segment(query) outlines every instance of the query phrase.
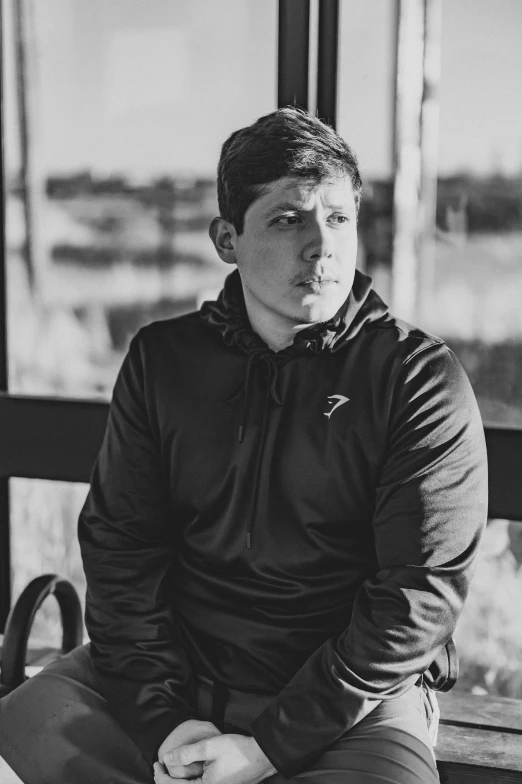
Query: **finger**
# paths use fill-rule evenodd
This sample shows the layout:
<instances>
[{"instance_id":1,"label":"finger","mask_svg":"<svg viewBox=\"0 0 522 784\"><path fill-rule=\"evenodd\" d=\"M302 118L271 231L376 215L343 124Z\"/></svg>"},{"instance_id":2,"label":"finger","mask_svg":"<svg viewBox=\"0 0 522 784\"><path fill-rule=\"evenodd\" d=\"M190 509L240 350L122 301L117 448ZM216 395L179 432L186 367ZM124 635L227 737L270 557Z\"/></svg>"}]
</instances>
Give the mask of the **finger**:
<instances>
[{"instance_id":1,"label":"finger","mask_svg":"<svg viewBox=\"0 0 522 784\"><path fill-rule=\"evenodd\" d=\"M164 754L162 760L163 764L172 778L180 779L201 776L203 771L203 765L199 761L188 764L184 764L180 758L180 749L183 747L180 747Z\"/></svg>"},{"instance_id":2,"label":"finger","mask_svg":"<svg viewBox=\"0 0 522 784\"><path fill-rule=\"evenodd\" d=\"M159 748L158 755L159 760L163 758L163 754L182 745L186 745L200 741L221 734L218 728L210 722L199 721L194 720L185 721L169 734Z\"/></svg>"},{"instance_id":3,"label":"finger","mask_svg":"<svg viewBox=\"0 0 522 784\"><path fill-rule=\"evenodd\" d=\"M171 784L172 779L165 771L164 766L159 763L154 763L153 770L154 768L154 780L155 784Z\"/></svg>"},{"instance_id":4,"label":"finger","mask_svg":"<svg viewBox=\"0 0 522 784\"><path fill-rule=\"evenodd\" d=\"M182 746L171 750L162 755L159 756L159 759L168 770L169 774L177 778L185 778L191 775L201 775L202 771L202 764L199 762L190 763L189 765L184 765L180 758L180 750Z\"/></svg>"},{"instance_id":5,"label":"finger","mask_svg":"<svg viewBox=\"0 0 522 784\"><path fill-rule=\"evenodd\" d=\"M154 775L154 780L155 784L171 784L174 780L167 774L160 774L162 773ZM197 779L174 779L179 784L197 784L201 784L202 780L201 777Z\"/></svg>"},{"instance_id":6,"label":"finger","mask_svg":"<svg viewBox=\"0 0 522 784\"><path fill-rule=\"evenodd\" d=\"M183 779L200 777L203 772L203 762L195 762L188 765L174 765L166 764L166 768L171 778L179 779Z\"/></svg>"},{"instance_id":7,"label":"finger","mask_svg":"<svg viewBox=\"0 0 522 784\"><path fill-rule=\"evenodd\" d=\"M209 760L209 752L212 741L212 739L196 743L179 747L176 751L178 752L180 764L187 766L194 762L201 762Z\"/></svg>"},{"instance_id":8,"label":"finger","mask_svg":"<svg viewBox=\"0 0 522 784\"><path fill-rule=\"evenodd\" d=\"M154 776L154 784L172 784L173 780L178 784L197 784L197 782L201 782L203 780L201 778L195 779L174 779L167 774L158 774Z\"/></svg>"}]
</instances>

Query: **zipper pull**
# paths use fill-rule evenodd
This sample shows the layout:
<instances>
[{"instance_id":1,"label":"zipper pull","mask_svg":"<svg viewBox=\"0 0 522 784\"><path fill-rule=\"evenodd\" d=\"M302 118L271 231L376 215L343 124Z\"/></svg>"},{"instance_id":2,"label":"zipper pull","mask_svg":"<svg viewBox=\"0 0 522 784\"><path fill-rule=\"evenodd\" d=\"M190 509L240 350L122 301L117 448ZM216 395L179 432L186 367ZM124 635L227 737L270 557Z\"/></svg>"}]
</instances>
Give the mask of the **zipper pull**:
<instances>
[{"instance_id":1,"label":"zipper pull","mask_svg":"<svg viewBox=\"0 0 522 784\"><path fill-rule=\"evenodd\" d=\"M246 537L247 549L251 549L251 533L249 532L247 532Z\"/></svg>"}]
</instances>

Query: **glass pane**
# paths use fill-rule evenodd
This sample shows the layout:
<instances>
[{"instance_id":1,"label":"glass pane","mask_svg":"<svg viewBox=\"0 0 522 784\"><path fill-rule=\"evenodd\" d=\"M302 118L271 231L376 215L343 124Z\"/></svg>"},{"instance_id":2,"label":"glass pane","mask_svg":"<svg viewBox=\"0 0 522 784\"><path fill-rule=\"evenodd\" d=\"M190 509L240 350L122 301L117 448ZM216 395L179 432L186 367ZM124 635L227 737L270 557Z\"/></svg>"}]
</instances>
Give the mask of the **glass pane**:
<instances>
[{"instance_id":1,"label":"glass pane","mask_svg":"<svg viewBox=\"0 0 522 784\"><path fill-rule=\"evenodd\" d=\"M389 302L392 231L392 196L393 192L392 171L394 79L395 73L395 4L386 0L374 0L362 3L357 0L343 0L340 5L338 96L338 132L353 148L358 156L363 182L363 199L359 219L359 244L358 267L372 277L374 288Z\"/></svg>"},{"instance_id":2,"label":"glass pane","mask_svg":"<svg viewBox=\"0 0 522 784\"><path fill-rule=\"evenodd\" d=\"M522 318L520 306L522 287L522 95L520 91L522 6L517 0L443 0L440 101L439 174L437 201L437 232L429 272L432 287L425 302L424 326L444 337L462 362L473 385L485 422L522 427ZM458 688L512 697L522 698L522 632L518 612L518 598L522 585L522 523L493 519L488 525L470 594L457 630L457 643L462 666Z\"/></svg>"},{"instance_id":3,"label":"glass pane","mask_svg":"<svg viewBox=\"0 0 522 784\"><path fill-rule=\"evenodd\" d=\"M455 639L460 659L460 672L458 688L478 694L487 693L522 699L522 626L520 622L520 598L522 586L522 523L510 523L504 520L492 520L487 527L470 592L456 632Z\"/></svg>"},{"instance_id":4,"label":"glass pane","mask_svg":"<svg viewBox=\"0 0 522 784\"><path fill-rule=\"evenodd\" d=\"M208 221L216 214L215 173L221 144L233 130L276 108L277 0L263 2L188 0L46 0L23 3L23 64L15 60L15 24L12 4L7 0L4 4L6 39L5 59L6 131L10 391L108 397L129 339L143 323L188 311L219 290L228 268L218 260L207 234ZM26 107L28 142L25 158L21 155L19 107ZM26 90L15 89L19 74L25 74ZM23 245L29 235L29 255Z\"/></svg>"},{"instance_id":5,"label":"glass pane","mask_svg":"<svg viewBox=\"0 0 522 784\"><path fill-rule=\"evenodd\" d=\"M11 508L11 548L14 601L32 579L46 573L56 573L70 580L75 587L84 607L85 582L76 530L78 517L86 497L88 486L84 484L25 479L10 479ZM53 598L49 596L36 616L30 641L36 645L61 647L61 629L58 605Z\"/></svg>"},{"instance_id":6,"label":"glass pane","mask_svg":"<svg viewBox=\"0 0 522 784\"><path fill-rule=\"evenodd\" d=\"M424 326L447 339L464 365L474 387L485 422L522 426L522 217L522 95L519 78L522 71L522 48L519 43L522 26L522 4L514 0L443 0L441 62L439 157L439 176L437 200L437 235L432 259L426 259L431 290L424 304Z\"/></svg>"},{"instance_id":7,"label":"glass pane","mask_svg":"<svg viewBox=\"0 0 522 784\"><path fill-rule=\"evenodd\" d=\"M343 0L340 5L338 97L338 131L356 151L365 183L373 179L391 178L392 173L392 149L395 37L395 5L387 0L374 0L364 3L353 0Z\"/></svg>"}]
</instances>

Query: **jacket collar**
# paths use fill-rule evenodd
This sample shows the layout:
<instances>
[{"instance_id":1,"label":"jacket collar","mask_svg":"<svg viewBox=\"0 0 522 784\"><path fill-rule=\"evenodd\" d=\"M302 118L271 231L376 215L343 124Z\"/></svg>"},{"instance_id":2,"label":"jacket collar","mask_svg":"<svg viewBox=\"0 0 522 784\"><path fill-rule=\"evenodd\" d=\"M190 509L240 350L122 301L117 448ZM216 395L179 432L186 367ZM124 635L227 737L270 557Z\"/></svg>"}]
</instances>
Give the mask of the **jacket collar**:
<instances>
[{"instance_id":1,"label":"jacket collar","mask_svg":"<svg viewBox=\"0 0 522 784\"><path fill-rule=\"evenodd\" d=\"M385 318L389 309L371 287L371 279L356 269L354 281L350 294L334 317L326 322L314 325L298 333L292 345L276 354L285 356L300 355L305 353L336 352L344 346L357 334L365 324ZM247 315L239 272L236 270L227 277L223 288L217 300L203 303L200 314L206 323L220 332L226 345L235 346L247 354L272 352L265 342L252 330Z\"/></svg>"}]
</instances>

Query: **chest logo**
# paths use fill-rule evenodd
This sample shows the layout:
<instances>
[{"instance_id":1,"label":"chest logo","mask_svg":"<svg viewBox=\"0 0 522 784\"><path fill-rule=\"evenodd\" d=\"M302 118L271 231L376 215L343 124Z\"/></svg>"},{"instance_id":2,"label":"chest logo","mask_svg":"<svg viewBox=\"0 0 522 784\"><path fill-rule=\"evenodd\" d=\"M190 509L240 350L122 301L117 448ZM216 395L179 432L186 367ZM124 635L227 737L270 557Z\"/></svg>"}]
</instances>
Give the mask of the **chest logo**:
<instances>
[{"instance_id":1,"label":"chest logo","mask_svg":"<svg viewBox=\"0 0 522 784\"><path fill-rule=\"evenodd\" d=\"M328 412L324 412L324 415L330 418L334 411L339 407L345 403L349 401L349 398L342 395L337 394L335 395L328 396L328 401L335 402L333 401L337 400L333 406Z\"/></svg>"}]
</instances>

